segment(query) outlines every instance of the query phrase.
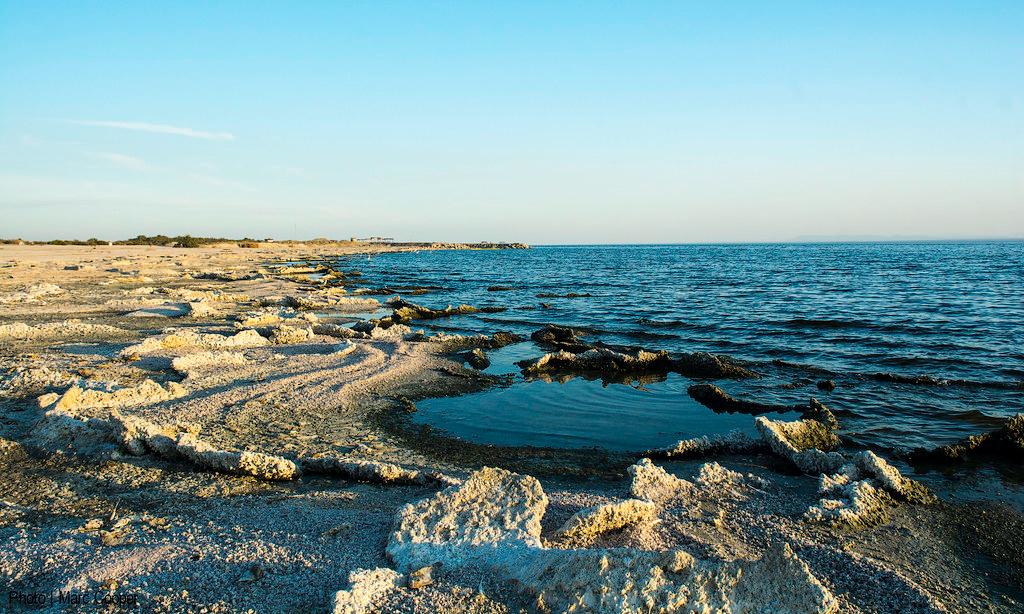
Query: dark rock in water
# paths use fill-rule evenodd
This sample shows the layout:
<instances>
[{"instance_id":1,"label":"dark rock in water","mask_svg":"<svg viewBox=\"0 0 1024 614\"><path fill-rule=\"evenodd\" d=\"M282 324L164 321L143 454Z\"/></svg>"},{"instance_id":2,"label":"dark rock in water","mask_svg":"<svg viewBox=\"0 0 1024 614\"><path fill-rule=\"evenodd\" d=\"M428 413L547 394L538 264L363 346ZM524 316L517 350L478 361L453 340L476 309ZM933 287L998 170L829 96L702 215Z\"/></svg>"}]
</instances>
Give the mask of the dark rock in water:
<instances>
[{"instance_id":1,"label":"dark rock in water","mask_svg":"<svg viewBox=\"0 0 1024 614\"><path fill-rule=\"evenodd\" d=\"M498 331L491 336L491 343L489 347L496 349L510 345L522 341L520 336L510 332L504 331Z\"/></svg>"},{"instance_id":2,"label":"dark rock in water","mask_svg":"<svg viewBox=\"0 0 1024 614\"><path fill-rule=\"evenodd\" d=\"M501 307L491 307L479 308L469 305L449 306L443 309L433 309L398 298L387 303L394 309L392 315L379 319L372 319L357 323L352 328L360 332L368 333L377 328L387 329L396 324L406 324L414 320L433 319L457 315L479 313L493 313L506 310Z\"/></svg>"},{"instance_id":3,"label":"dark rock in water","mask_svg":"<svg viewBox=\"0 0 1024 614\"><path fill-rule=\"evenodd\" d=\"M673 370L687 377L720 378L755 378L760 376L756 373L742 366L734 360L728 357L716 355L705 352L697 352L683 355L674 361Z\"/></svg>"},{"instance_id":4,"label":"dark rock in water","mask_svg":"<svg viewBox=\"0 0 1024 614\"><path fill-rule=\"evenodd\" d=\"M804 419L812 419L824 424L829 428L834 430L838 428L838 421L832 411L826 406L816 399L812 397L807 406L795 406L801 412Z\"/></svg>"},{"instance_id":5,"label":"dark rock in water","mask_svg":"<svg viewBox=\"0 0 1024 614\"><path fill-rule=\"evenodd\" d=\"M631 347L613 346L585 341L581 330L555 325L549 325L531 334L531 339L541 345L558 351L534 361L523 361L519 363L525 372L570 373L585 371L617 374L623 371L638 372L637 366L642 363L641 373L665 373L676 372L689 377L714 378L747 378L760 376L731 358L703 352L686 354L674 359L665 351L654 351ZM631 357L631 361L620 357L624 356Z\"/></svg>"},{"instance_id":6,"label":"dark rock in water","mask_svg":"<svg viewBox=\"0 0 1024 614\"><path fill-rule=\"evenodd\" d=\"M490 286L486 289L489 292L512 291L515 288L508 286L494 285L496 286Z\"/></svg>"},{"instance_id":7,"label":"dark rock in water","mask_svg":"<svg viewBox=\"0 0 1024 614\"><path fill-rule=\"evenodd\" d=\"M517 364L522 368L524 375L535 375L545 373L569 372L582 374L591 373L614 375L654 372L666 372L671 362L667 352L649 352L641 349L631 353L603 347L595 347L584 352L574 353L563 350L545 355L538 359L521 361Z\"/></svg>"},{"instance_id":8,"label":"dark rock in water","mask_svg":"<svg viewBox=\"0 0 1024 614\"><path fill-rule=\"evenodd\" d=\"M443 309L433 309L400 299L390 302L390 304L394 310L391 318L403 322L407 322L412 320L429 319L433 319L455 315L470 314L480 312L478 308L468 305L460 305L455 307L449 306Z\"/></svg>"},{"instance_id":9,"label":"dark rock in water","mask_svg":"<svg viewBox=\"0 0 1024 614\"><path fill-rule=\"evenodd\" d=\"M490 366L490 361L484 352L479 347L463 354L463 360L475 369L482 370Z\"/></svg>"},{"instance_id":10,"label":"dark rock in water","mask_svg":"<svg viewBox=\"0 0 1024 614\"><path fill-rule=\"evenodd\" d=\"M695 400L716 412L741 413L756 415L772 412L782 413L791 412L799 412L802 418L815 420L823 424L830 429L838 428L838 422L831 410L816 399L811 398L807 405L792 405L770 404L744 400L733 397L717 386L711 384L703 383L693 385L688 388L688 394Z\"/></svg>"},{"instance_id":11,"label":"dark rock in water","mask_svg":"<svg viewBox=\"0 0 1024 614\"><path fill-rule=\"evenodd\" d=\"M687 391L690 397L705 406L717 412L740 413L755 415L772 412L789 412L792 408L780 405L768 404L738 399L727 394L720 388L712 384L703 383L689 386Z\"/></svg>"},{"instance_id":12,"label":"dark rock in water","mask_svg":"<svg viewBox=\"0 0 1024 614\"><path fill-rule=\"evenodd\" d=\"M878 372L864 376L870 379L891 383L912 384L910 385L943 387L954 386L972 388L987 388L1009 390L1024 390L1024 381L979 381L971 380L938 378L927 375L907 375L885 372Z\"/></svg>"},{"instance_id":13,"label":"dark rock in water","mask_svg":"<svg viewBox=\"0 0 1024 614\"><path fill-rule=\"evenodd\" d=\"M956 443L929 450L921 448L914 450L911 455L911 461L931 463L945 463L975 460L992 460L1018 463L1024 460L1024 414L1019 413L1007 419L1001 428L982 434L968 437Z\"/></svg>"},{"instance_id":14,"label":"dark rock in water","mask_svg":"<svg viewBox=\"0 0 1024 614\"><path fill-rule=\"evenodd\" d=\"M816 385L818 389L828 392L835 390L836 384L834 380L828 379L830 380L824 380L818 381Z\"/></svg>"},{"instance_id":15,"label":"dark rock in water","mask_svg":"<svg viewBox=\"0 0 1024 614\"><path fill-rule=\"evenodd\" d=\"M593 296L589 293L574 293L570 292L565 294L549 293L540 293L535 296L538 298L583 298Z\"/></svg>"},{"instance_id":16,"label":"dark rock in water","mask_svg":"<svg viewBox=\"0 0 1024 614\"><path fill-rule=\"evenodd\" d=\"M549 325L531 334L531 339L537 342L544 343L562 343L567 342L576 343L580 342L581 331L575 329L553 325Z\"/></svg>"},{"instance_id":17,"label":"dark rock in water","mask_svg":"<svg viewBox=\"0 0 1024 614\"><path fill-rule=\"evenodd\" d=\"M540 307L543 309L550 309L551 307L551 305L547 303L540 303Z\"/></svg>"}]
</instances>

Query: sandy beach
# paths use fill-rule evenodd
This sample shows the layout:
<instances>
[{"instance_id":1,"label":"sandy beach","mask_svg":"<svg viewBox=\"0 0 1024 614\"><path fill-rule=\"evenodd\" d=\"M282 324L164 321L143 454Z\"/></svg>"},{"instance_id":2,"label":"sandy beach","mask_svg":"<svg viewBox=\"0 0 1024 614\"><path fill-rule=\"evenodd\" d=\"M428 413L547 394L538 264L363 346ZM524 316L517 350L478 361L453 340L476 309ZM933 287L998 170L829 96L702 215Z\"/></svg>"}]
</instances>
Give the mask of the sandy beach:
<instances>
[{"instance_id":1,"label":"sandy beach","mask_svg":"<svg viewBox=\"0 0 1024 614\"><path fill-rule=\"evenodd\" d=\"M193 248L0 245L0 455L0 571L8 609L58 611L84 605L118 611L284 612L734 611L739 612L1020 611L1024 524L1019 513L992 500L949 500L868 450L838 450L833 412L817 401L807 404L801 420L782 422L751 416L759 437L701 438L642 453L500 447L465 442L408 422L420 400L501 386L502 380L472 367L513 338L499 330L476 336L417 331L417 321L457 317L478 307L450 305L439 295L363 286L356 257L330 268L325 259L395 250L430 250L431 246L280 243L245 249L233 244ZM566 329L550 326L533 337L547 352L523 369L552 377L580 370L697 373L710 380L745 377L742 366L711 354L677 356L588 345ZM710 402L735 402L709 384Z\"/></svg>"}]
</instances>

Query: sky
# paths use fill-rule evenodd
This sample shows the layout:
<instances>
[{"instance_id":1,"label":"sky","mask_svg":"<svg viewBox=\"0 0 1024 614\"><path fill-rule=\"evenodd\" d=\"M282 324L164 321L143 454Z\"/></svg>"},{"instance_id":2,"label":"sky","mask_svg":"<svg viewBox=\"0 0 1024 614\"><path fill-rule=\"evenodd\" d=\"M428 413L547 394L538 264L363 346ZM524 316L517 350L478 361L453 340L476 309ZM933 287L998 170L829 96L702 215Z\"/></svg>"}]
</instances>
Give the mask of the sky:
<instances>
[{"instance_id":1,"label":"sky","mask_svg":"<svg viewBox=\"0 0 1024 614\"><path fill-rule=\"evenodd\" d=\"M117 239L148 233L289 238L387 236L402 240L636 243L781 241L825 237L975 238L1024 236L1024 2L509 2L0 2L0 237Z\"/></svg>"}]
</instances>

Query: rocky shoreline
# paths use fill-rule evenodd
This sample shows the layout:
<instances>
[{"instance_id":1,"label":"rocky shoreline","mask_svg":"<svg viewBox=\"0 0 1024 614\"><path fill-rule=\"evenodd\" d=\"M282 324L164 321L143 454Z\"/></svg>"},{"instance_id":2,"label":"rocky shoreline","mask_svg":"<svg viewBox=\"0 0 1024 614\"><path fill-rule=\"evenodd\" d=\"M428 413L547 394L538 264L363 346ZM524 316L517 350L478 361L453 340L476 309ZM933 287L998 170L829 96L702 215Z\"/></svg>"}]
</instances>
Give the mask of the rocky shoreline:
<instances>
[{"instance_id":1,"label":"rocky shoreline","mask_svg":"<svg viewBox=\"0 0 1024 614\"><path fill-rule=\"evenodd\" d=\"M500 330L474 337L417 331L417 322L480 312L472 305L430 307L362 284L358 270L328 264L346 248L284 244L255 250L229 246L202 248L0 246L0 385L2 478L0 575L11 591L9 610L62 609L59 593L88 595L115 610L163 611L602 611L743 611L747 612L1018 611L1024 603L1024 522L1019 510L989 500L951 501L874 451L849 449L834 433L841 418L813 399L797 408L802 418L787 423L757 415L780 408L730 396L711 382L759 375L747 364L707 353L678 355L592 343L570 328L545 327L532 335L543 355L521 364L524 376L542 378L585 376L620 381L671 372L698 379L689 394L714 411L750 413L758 434L686 440L668 448L633 453L498 447L465 442L407 420L418 400L505 385L502 378L479 372L488 351L520 340ZM943 449L918 452L923 463L1022 457L1021 417L995 431ZM520 248L514 245L393 244L350 247L348 253L465 248Z\"/></svg>"}]
</instances>

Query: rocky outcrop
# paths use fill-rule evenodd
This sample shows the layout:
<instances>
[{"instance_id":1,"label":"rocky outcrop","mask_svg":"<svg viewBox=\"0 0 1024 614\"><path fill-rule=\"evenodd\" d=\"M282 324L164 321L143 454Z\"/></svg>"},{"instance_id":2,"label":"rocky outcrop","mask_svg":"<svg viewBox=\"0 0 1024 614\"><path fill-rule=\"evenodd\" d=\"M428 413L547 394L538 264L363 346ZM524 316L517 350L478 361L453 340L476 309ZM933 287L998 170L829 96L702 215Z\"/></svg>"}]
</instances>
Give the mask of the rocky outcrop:
<instances>
[{"instance_id":1,"label":"rocky outcrop","mask_svg":"<svg viewBox=\"0 0 1024 614\"><path fill-rule=\"evenodd\" d=\"M833 413L824 405L812 397L806 405L792 405L770 404L744 400L733 397L714 384L705 383L688 386L688 392L689 396L703 405L717 412L732 413L742 413L754 415L773 412L779 413L796 412L800 413L803 418L814 419L833 429L837 427L838 423Z\"/></svg>"},{"instance_id":2,"label":"rocky outcrop","mask_svg":"<svg viewBox=\"0 0 1024 614\"><path fill-rule=\"evenodd\" d=\"M350 327L331 323L318 323L313 326L313 332L318 335L323 335L343 339L354 339L369 338L366 333L359 332Z\"/></svg>"},{"instance_id":3,"label":"rocky outcrop","mask_svg":"<svg viewBox=\"0 0 1024 614\"><path fill-rule=\"evenodd\" d=\"M658 503L668 501L692 493L694 487L693 483L670 474L647 458L644 458L626 470L631 477L630 494L635 498Z\"/></svg>"},{"instance_id":4,"label":"rocky outcrop","mask_svg":"<svg viewBox=\"0 0 1024 614\"><path fill-rule=\"evenodd\" d=\"M742 454L757 453L770 450L763 439L755 439L741 431L733 431L724 435L704 436L682 440L672 446L645 452L644 456L655 458L695 458L725 454Z\"/></svg>"},{"instance_id":5,"label":"rocky outcrop","mask_svg":"<svg viewBox=\"0 0 1024 614\"><path fill-rule=\"evenodd\" d=\"M697 352L681 355L674 360L673 371L688 377L718 379L733 379L756 378L758 374L745 367L737 361L729 357L705 352Z\"/></svg>"},{"instance_id":6,"label":"rocky outcrop","mask_svg":"<svg viewBox=\"0 0 1024 614\"><path fill-rule=\"evenodd\" d=\"M633 374L662 371L670 362L667 352L648 352L644 350L638 350L633 353L621 352L611 349L602 347L592 349L576 354L564 350L546 354L537 360L517 362L525 376L548 373L570 372L584 374L589 373L615 375Z\"/></svg>"},{"instance_id":7,"label":"rocky outcrop","mask_svg":"<svg viewBox=\"0 0 1024 614\"><path fill-rule=\"evenodd\" d=\"M1006 419L1000 428L983 434L970 436L954 444L943 446L931 450L917 449L910 455L913 462L947 464L953 462L988 460L1012 463L1024 462L1024 414L1019 413Z\"/></svg>"},{"instance_id":8,"label":"rocky outcrop","mask_svg":"<svg viewBox=\"0 0 1024 614\"><path fill-rule=\"evenodd\" d=\"M251 476L266 480L275 481L295 479L300 473L298 466L292 461L279 456L247 451L238 452L228 451L218 449L190 433L186 433L177 438L177 453L199 466L217 471Z\"/></svg>"},{"instance_id":9,"label":"rocky outcrop","mask_svg":"<svg viewBox=\"0 0 1024 614\"><path fill-rule=\"evenodd\" d=\"M271 341L277 345L290 345L303 343L312 339L316 336L311 326L293 326L285 324L280 324L272 328L270 335Z\"/></svg>"},{"instance_id":10,"label":"rocky outcrop","mask_svg":"<svg viewBox=\"0 0 1024 614\"><path fill-rule=\"evenodd\" d=\"M405 469L397 465L387 463L330 456L322 457L304 457L299 460L305 473L336 475L356 481L391 484L422 484L436 481L432 476L413 470Z\"/></svg>"},{"instance_id":11,"label":"rocky outcrop","mask_svg":"<svg viewBox=\"0 0 1024 614\"><path fill-rule=\"evenodd\" d=\"M819 492L822 496L820 502L807 510L805 518L812 521L841 525L851 528L860 528L884 522L888 517L888 511L896 500L924 504L933 503L936 499L924 486L903 476L897 469L870 451L865 451L844 464L834 475L821 474L819 481Z\"/></svg>"},{"instance_id":12,"label":"rocky outcrop","mask_svg":"<svg viewBox=\"0 0 1024 614\"><path fill-rule=\"evenodd\" d=\"M9 293L0 295L0 304L35 302L45 297L63 294L65 290L54 284L46 283L41 283L27 287L25 291Z\"/></svg>"},{"instance_id":13,"label":"rocky outcrop","mask_svg":"<svg viewBox=\"0 0 1024 614\"><path fill-rule=\"evenodd\" d=\"M653 502L639 499L627 499L622 501L595 506L581 510L568 519L556 533L556 537L573 539L594 537L601 534L620 529L628 526L653 521L657 516L657 507Z\"/></svg>"},{"instance_id":14,"label":"rocky outcrop","mask_svg":"<svg viewBox=\"0 0 1024 614\"><path fill-rule=\"evenodd\" d=\"M231 366L240 366L250 363L243 353L229 351L219 352L202 351L175 357L172 361L172 369L187 376L208 369Z\"/></svg>"},{"instance_id":15,"label":"rocky outcrop","mask_svg":"<svg viewBox=\"0 0 1024 614\"><path fill-rule=\"evenodd\" d=\"M589 342L583 339L584 331L553 325L549 325L532 333L531 339L542 347L557 350L532 361L520 361L519 365L527 375L544 373L573 375L600 374L615 377L627 373L645 373L666 374L672 372L695 378L738 378L759 377L734 359L703 352L670 356L667 352L615 346Z\"/></svg>"},{"instance_id":16,"label":"rocky outcrop","mask_svg":"<svg viewBox=\"0 0 1024 614\"><path fill-rule=\"evenodd\" d=\"M51 399L55 408L63 411L96 408L115 408L148 405L182 397L189 393L182 385L175 382L168 382L163 386L147 378L141 385L108 391L84 388L76 385L71 387L60 396L52 395L41 401L41 406L48 407L50 403L42 404Z\"/></svg>"},{"instance_id":17,"label":"rocky outcrop","mask_svg":"<svg viewBox=\"0 0 1024 614\"><path fill-rule=\"evenodd\" d=\"M803 420L791 422L772 421L762 416L755 419L755 426L774 453L788 459L802 471L813 474L836 472L846 461L843 455L838 452L828 451L835 449L840 443L838 437L825 425L815 420Z\"/></svg>"},{"instance_id":18,"label":"rocky outcrop","mask_svg":"<svg viewBox=\"0 0 1024 614\"><path fill-rule=\"evenodd\" d=\"M128 336L134 334L130 331L107 325L87 323L75 319L67 321L34 325L19 323L0 325L0 340L81 340Z\"/></svg>"},{"instance_id":19,"label":"rocky outcrop","mask_svg":"<svg viewBox=\"0 0 1024 614\"><path fill-rule=\"evenodd\" d=\"M333 601L333 614L364 614L372 611L374 602L401 586L402 575L390 569L384 568L374 569L357 569L351 572L348 578L349 588L336 592Z\"/></svg>"},{"instance_id":20,"label":"rocky outcrop","mask_svg":"<svg viewBox=\"0 0 1024 614\"><path fill-rule=\"evenodd\" d=\"M134 356L154 353L169 350L196 349L213 349L246 348L267 346L271 343L254 330L243 330L232 336L194 332L190 330L179 330L162 336L147 338L143 342L126 348L120 352L120 356L127 358Z\"/></svg>"},{"instance_id":21,"label":"rocky outcrop","mask_svg":"<svg viewBox=\"0 0 1024 614\"><path fill-rule=\"evenodd\" d=\"M476 348L462 355L462 359L475 369L482 370L488 368L491 364L489 359L485 353L479 348Z\"/></svg>"},{"instance_id":22,"label":"rocky outcrop","mask_svg":"<svg viewBox=\"0 0 1024 614\"><path fill-rule=\"evenodd\" d=\"M547 549L541 544L541 522L548 500L537 480L498 469L486 468L473 474L466 482L401 510L386 552L401 572L440 562L448 570L485 569L533 600L535 608L542 611L638 612L642 611L677 612L706 611L763 612L835 612L837 601L786 544L775 544L759 560L726 562L698 559L682 549L659 552L629 548L599 549Z\"/></svg>"}]
</instances>

